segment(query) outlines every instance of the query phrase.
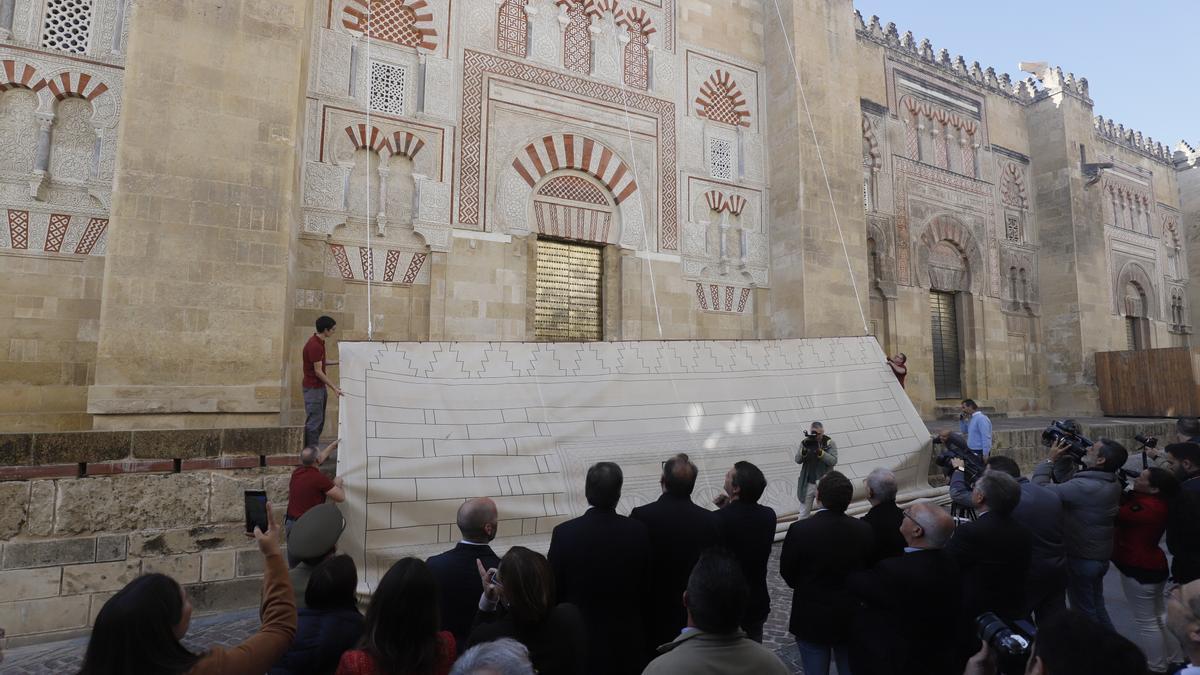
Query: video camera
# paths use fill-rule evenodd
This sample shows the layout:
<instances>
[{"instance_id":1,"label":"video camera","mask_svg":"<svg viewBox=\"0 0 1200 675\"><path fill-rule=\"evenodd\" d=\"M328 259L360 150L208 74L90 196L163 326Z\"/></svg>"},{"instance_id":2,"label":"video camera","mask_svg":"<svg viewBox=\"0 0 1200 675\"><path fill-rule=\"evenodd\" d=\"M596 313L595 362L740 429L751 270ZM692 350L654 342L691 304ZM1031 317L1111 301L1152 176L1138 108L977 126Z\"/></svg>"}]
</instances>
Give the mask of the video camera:
<instances>
[{"instance_id":1,"label":"video camera","mask_svg":"<svg viewBox=\"0 0 1200 675\"><path fill-rule=\"evenodd\" d=\"M823 433L819 435L813 434L808 430L803 430L804 439L801 442L801 457L807 457L809 453L818 450L828 450L830 438ZM820 443L820 447L818 449L818 443Z\"/></svg>"},{"instance_id":2,"label":"video camera","mask_svg":"<svg viewBox=\"0 0 1200 675\"><path fill-rule=\"evenodd\" d=\"M1149 457L1146 452L1147 449L1156 448L1158 441L1156 437L1138 434L1133 437L1140 445L1138 449L1142 451L1142 471L1150 467ZM1141 471L1122 468L1119 473L1126 478L1135 478L1140 475Z\"/></svg>"},{"instance_id":3,"label":"video camera","mask_svg":"<svg viewBox=\"0 0 1200 675\"><path fill-rule=\"evenodd\" d=\"M1083 459L1093 442L1081 434L1079 426L1073 419L1055 420L1042 432L1041 438L1043 446L1050 447L1057 443L1063 443L1066 447L1066 453L1072 457L1077 464L1082 464Z\"/></svg>"},{"instance_id":4,"label":"video camera","mask_svg":"<svg viewBox=\"0 0 1200 675\"><path fill-rule=\"evenodd\" d=\"M991 612L987 612L976 617L976 629L978 637L989 645L990 651L996 656L997 672L1001 675L1021 675L1026 672L1027 663L1032 653L1032 644L1037 631L1029 622L1023 621L1010 622Z\"/></svg>"},{"instance_id":5,"label":"video camera","mask_svg":"<svg viewBox=\"0 0 1200 675\"><path fill-rule=\"evenodd\" d=\"M933 444L942 448L934 460L935 464L940 467L947 478L951 476L954 470L952 460L956 458L964 461L964 478L968 486L972 486L985 469L984 463L980 455L969 449L961 439L952 434L945 442L940 436L935 435L932 440Z\"/></svg>"}]
</instances>

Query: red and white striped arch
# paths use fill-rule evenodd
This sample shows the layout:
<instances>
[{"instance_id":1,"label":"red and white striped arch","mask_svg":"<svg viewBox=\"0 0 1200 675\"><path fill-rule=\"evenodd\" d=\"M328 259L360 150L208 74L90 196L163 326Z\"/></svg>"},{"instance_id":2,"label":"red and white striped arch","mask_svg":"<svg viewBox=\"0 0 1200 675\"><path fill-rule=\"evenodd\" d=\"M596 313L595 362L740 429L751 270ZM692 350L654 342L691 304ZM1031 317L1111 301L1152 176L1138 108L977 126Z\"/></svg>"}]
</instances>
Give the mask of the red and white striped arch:
<instances>
[{"instance_id":1,"label":"red and white striped arch","mask_svg":"<svg viewBox=\"0 0 1200 675\"><path fill-rule=\"evenodd\" d=\"M406 156L412 160L424 145L423 140L411 133L402 131L395 131L390 138L383 131L373 126L368 127L365 123L346 126L345 131L354 149L360 149L369 148L377 152L385 150L390 154L398 154Z\"/></svg>"},{"instance_id":2,"label":"red and white striped arch","mask_svg":"<svg viewBox=\"0 0 1200 675\"><path fill-rule=\"evenodd\" d=\"M6 91L10 89L21 88L28 89L36 92L46 86L46 82L37 75L36 68L31 64L11 59L4 59L0 64L0 92Z\"/></svg>"},{"instance_id":3,"label":"red and white striped arch","mask_svg":"<svg viewBox=\"0 0 1200 675\"><path fill-rule=\"evenodd\" d=\"M572 134L548 135L530 144L518 153L512 164L513 168L531 188L543 177L556 170L569 169L582 171L594 177L605 185L613 194L618 205L637 191L638 187L633 172L628 165L606 146L589 138Z\"/></svg>"}]
</instances>

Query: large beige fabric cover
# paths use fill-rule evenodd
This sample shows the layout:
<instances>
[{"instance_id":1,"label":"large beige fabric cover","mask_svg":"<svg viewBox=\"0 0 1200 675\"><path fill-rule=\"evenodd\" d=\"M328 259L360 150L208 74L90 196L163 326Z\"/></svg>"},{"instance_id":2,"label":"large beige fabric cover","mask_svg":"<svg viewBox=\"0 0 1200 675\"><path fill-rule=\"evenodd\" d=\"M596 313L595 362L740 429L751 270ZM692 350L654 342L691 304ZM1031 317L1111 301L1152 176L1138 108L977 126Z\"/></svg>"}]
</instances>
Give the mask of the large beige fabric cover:
<instances>
[{"instance_id":1,"label":"large beige fabric cover","mask_svg":"<svg viewBox=\"0 0 1200 675\"><path fill-rule=\"evenodd\" d=\"M799 467L792 459L802 431L814 420L820 420L839 447L838 469L853 479L862 499L862 479L876 466L896 470L903 496L927 492L928 432L892 374L875 339L868 337L763 341L661 341L569 343L342 343L339 472L346 480L348 527L338 548L354 556L371 588L388 562L402 555L426 556L456 543L455 513L464 498L489 495L498 502L501 520L498 550L515 543L544 549L553 526L585 511L584 476L589 465L604 460L620 463L625 477L620 513L658 498L661 463L674 453L687 452L702 469L693 499L707 506L720 491L726 470L738 459L760 466L770 481L762 501L781 513L799 510L795 492Z\"/></svg>"}]
</instances>

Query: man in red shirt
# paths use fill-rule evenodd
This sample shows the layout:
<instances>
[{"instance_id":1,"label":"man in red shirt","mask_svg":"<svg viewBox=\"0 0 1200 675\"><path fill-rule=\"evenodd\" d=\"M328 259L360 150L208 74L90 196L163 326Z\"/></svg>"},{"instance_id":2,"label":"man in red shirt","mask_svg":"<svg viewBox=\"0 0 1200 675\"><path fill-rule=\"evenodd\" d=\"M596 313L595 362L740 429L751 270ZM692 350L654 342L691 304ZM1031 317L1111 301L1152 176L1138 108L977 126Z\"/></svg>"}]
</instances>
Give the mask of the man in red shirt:
<instances>
[{"instance_id":1,"label":"man in red shirt","mask_svg":"<svg viewBox=\"0 0 1200 675\"><path fill-rule=\"evenodd\" d=\"M337 365L337 361L326 361L325 341L335 333L336 321L328 316L320 316L315 323L316 332L303 347L303 376L302 387L306 418L304 436L304 444L306 448L317 444L323 429L327 396L326 386L340 397L342 392L327 375L326 368L331 365Z\"/></svg>"},{"instance_id":2,"label":"man in red shirt","mask_svg":"<svg viewBox=\"0 0 1200 675\"><path fill-rule=\"evenodd\" d=\"M285 520L285 530L290 534L292 524L312 508L325 503L326 499L339 503L345 501L345 494L342 477L330 479L317 468L329 457L340 442L336 440L322 449L312 446L305 447L300 454L301 465L292 472L289 485L288 505ZM289 550L289 566L294 567L297 561L293 559Z\"/></svg>"},{"instance_id":3,"label":"man in red shirt","mask_svg":"<svg viewBox=\"0 0 1200 675\"><path fill-rule=\"evenodd\" d=\"M887 361L902 388L905 386L905 380L907 373L906 362L907 358L905 354L901 353L889 358Z\"/></svg>"}]
</instances>

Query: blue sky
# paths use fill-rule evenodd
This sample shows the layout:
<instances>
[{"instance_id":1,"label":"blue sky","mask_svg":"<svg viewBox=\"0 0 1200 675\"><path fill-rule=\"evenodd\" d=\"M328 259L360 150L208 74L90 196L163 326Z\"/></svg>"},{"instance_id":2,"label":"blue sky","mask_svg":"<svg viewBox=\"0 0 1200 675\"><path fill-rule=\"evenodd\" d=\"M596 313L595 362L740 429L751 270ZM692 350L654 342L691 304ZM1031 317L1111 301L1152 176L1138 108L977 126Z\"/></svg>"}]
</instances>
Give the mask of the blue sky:
<instances>
[{"instance_id":1,"label":"blue sky","mask_svg":"<svg viewBox=\"0 0 1200 675\"><path fill-rule=\"evenodd\" d=\"M945 48L983 66L1023 77L1016 65L1018 61L1044 61L1088 79L1095 114L1110 118L1172 147L1184 139L1196 147L1200 142L1200 82L1196 77L1200 62L1196 36L1200 23L1200 0L1140 0L1134 3L1115 0L1005 0L986 2L934 0L854 0L854 4L868 22L872 14L878 15L883 25L894 21L901 34L910 29L919 43L922 38L930 38L936 51Z\"/></svg>"}]
</instances>

